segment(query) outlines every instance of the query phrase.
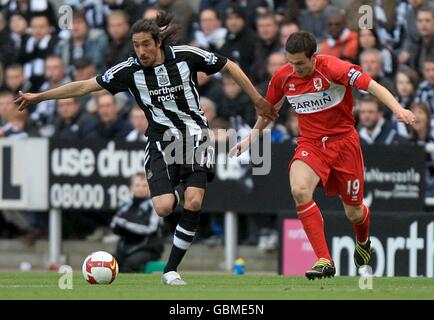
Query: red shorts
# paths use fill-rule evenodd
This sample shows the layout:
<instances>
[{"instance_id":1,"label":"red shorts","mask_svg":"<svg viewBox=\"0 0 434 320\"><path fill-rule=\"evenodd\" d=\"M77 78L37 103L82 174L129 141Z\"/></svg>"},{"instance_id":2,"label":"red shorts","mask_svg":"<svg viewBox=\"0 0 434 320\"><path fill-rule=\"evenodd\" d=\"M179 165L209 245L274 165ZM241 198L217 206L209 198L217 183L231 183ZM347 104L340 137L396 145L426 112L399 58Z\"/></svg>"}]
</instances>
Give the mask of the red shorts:
<instances>
[{"instance_id":1,"label":"red shorts","mask_svg":"<svg viewBox=\"0 0 434 320\"><path fill-rule=\"evenodd\" d=\"M289 170L293 161L300 160L309 165L316 173L320 178L319 186L324 187L327 195L340 195L345 204L353 206L357 206L363 204L364 178L364 164L358 134L356 130L349 133L337 136L329 137L324 137L321 139L315 140L303 138L298 139L294 155L288 168Z\"/></svg>"}]
</instances>

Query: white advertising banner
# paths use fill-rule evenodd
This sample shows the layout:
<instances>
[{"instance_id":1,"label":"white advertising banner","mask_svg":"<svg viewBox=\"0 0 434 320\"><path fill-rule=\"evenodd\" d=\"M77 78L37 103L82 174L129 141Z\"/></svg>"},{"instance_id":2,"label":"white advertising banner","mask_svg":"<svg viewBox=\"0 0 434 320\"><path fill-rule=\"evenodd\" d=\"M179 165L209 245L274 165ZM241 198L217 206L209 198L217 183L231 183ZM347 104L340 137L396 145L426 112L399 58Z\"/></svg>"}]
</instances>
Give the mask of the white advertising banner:
<instances>
[{"instance_id":1,"label":"white advertising banner","mask_svg":"<svg viewBox=\"0 0 434 320\"><path fill-rule=\"evenodd\" d=\"M0 139L0 209L37 210L48 210L48 148L49 140L40 138L31 138L23 140Z\"/></svg>"}]
</instances>

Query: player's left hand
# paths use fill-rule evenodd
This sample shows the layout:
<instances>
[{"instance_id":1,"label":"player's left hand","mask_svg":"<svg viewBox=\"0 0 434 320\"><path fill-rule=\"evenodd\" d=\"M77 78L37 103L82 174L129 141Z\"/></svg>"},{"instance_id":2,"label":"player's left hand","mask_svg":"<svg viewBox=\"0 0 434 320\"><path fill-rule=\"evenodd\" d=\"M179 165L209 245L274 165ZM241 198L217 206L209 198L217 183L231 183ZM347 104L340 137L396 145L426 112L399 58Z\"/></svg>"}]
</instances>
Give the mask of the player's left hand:
<instances>
[{"instance_id":1,"label":"player's left hand","mask_svg":"<svg viewBox=\"0 0 434 320\"><path fill-rule=\"evenodd\" d=\"M18 110L21 111L22 111L28 107L29 105L34 104L39 102L39 94L35 93L24 93L21 91L18 92L19 96L14 102L14 104L18 106Z\"/></svg>"},{"instance_id":2,"label":"player's left hand","mask_svg":"<svg viewBox=\"0 0 434 320\"><path fill-rule=\"evenodd\" d=\"M415 120L415 116L412 111L405 109L402 108L397 112L395 114L398 121L407 124L411 125L414 124Z\"/></svg>"},{"instance_id":3,"label":"player's left hand","mask_svg":"<svg viewBox=\"0 0 434 320\"><path fill-rule=\"evenodd\" d=\"M255 104L258 116L260 116L269 120L272 121L276 120L278 116L278 110L275 109L267 100L262 97L261 97Z\"/></svg>"}]
</instances>

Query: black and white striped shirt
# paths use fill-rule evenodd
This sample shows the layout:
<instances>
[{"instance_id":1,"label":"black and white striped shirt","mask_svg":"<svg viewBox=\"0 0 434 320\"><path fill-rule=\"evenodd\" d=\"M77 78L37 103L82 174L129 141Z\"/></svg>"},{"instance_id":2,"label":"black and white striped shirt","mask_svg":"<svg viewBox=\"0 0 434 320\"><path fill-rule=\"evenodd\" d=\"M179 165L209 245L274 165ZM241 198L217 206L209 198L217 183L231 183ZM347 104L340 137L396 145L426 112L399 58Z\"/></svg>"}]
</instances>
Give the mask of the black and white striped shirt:
<instances>
[{"instance_id":1,"label":"black and white striped shirt","mask_svg":"<svg viewBox=\"0 0 434 320\"><path fill-rule=\"evenodd\" d=\"M102 75L97 76L96 80L103 88L114 94L124 91L128 91L134 96L137 103L144 111L149 123L149 127L146 134L151 140L161 140L165 130L180 131L184 134L188 129L191 134L200 134L204 128L208 127L207 121L200 107L196 72L201 71L210 74L219 72L227 64L227 58L195 47L187 46L164 46L165 60L163 64L152 67L144 67L136 57L131 57L125 61L109 69Z\"/></svg>"},{"instance_id":2,"label":"black and white striped shirt","mask_svg":"<svg viewBox=\"0 0 434 320\"><path fill-rule=\"evenodd\" d=\"M421 82L416 93L415 102L422 102L427 104L430 108L431 114L433 114L434 112L434 85L429 82L430 81L424 80L426 81Z\"/></svg>"}]
</instances>

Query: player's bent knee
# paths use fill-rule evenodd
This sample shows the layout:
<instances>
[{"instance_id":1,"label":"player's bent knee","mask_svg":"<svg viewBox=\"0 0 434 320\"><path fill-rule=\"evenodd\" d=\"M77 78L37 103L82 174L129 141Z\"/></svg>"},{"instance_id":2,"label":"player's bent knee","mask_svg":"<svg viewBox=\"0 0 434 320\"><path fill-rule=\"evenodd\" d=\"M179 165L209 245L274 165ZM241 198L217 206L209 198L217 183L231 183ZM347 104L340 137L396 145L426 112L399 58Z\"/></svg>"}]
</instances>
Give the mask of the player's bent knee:
<instances>
[{"instance_id":1,"label":"player's bent knee","mask_svg":"<svg viewBox=\"0 0 434 320\"><path fill-rule=\"evenodd\" d=\"M363 206L352 206L350 207L346 207L345 210L346 215L351 224L355 224L360 223L363 217Z\"/></svg>"},{"instance_id":2,"label":"player's bent knee","mask_svg":"<svg viewBox=\"0 0 434 320\"><path fill-rule=\"evenodd\" d=\"M185 199L185 203L184 208L185 208L192 211L197 211L201 210L202 204L202 199L199 197L193 197L190 199Z\"/></svg>"},{"instance_id":3,"label":"player's bent knee","mask_svg":"<svg viewBox=\"0 0 434 320\"><path fill-rule=\"evenodd\" d=\"M154 203L154 208L157 214L161 217L165 217L171 214L173 207L173 205L168 205L165 203L156 203L155 205Z\"/></svg>"},{"instance_id":4,"label":"player's bent knee","mask_svg":"<svg viewBox=\"0 0 434 320\"><path fill-rule=\"evenodd\" d=\"M304 203L310 201L312 197L312 195L308 188L306 186L300 185L293 185L295 186L291 186L291 192L293 197L297 203Z\"/></svg>"}]
</instances>

